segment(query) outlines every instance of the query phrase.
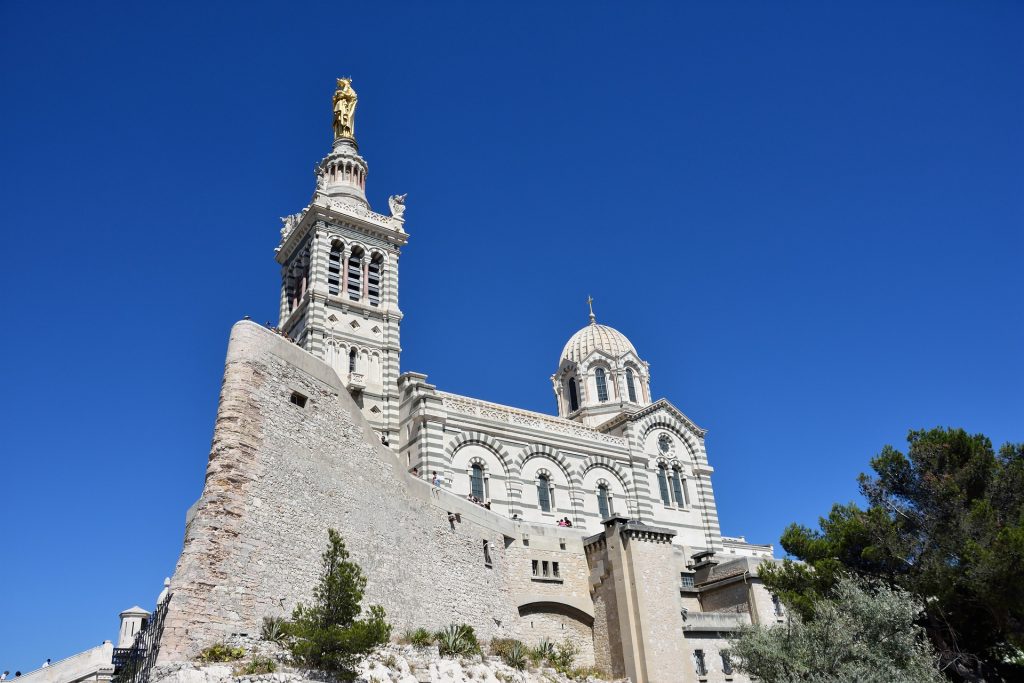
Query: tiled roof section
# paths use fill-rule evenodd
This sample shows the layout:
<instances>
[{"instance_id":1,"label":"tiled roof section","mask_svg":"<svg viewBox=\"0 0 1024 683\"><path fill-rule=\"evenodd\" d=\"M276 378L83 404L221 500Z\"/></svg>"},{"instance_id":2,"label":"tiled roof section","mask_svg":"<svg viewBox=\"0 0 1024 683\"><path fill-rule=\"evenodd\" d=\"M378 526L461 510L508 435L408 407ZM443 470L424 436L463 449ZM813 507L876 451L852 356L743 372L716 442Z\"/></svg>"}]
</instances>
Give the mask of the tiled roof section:
<instances>
[{"instance_id":1,"label":"tiled roof section","mask_svg":"<svg viewBox=\"0 0 1024 683\"><path fill-rule=\"evenodd\" d=\"M561 359L569 359L577 364L596 350L600 350L616 358L620 357L628 352L637 353L632 344L623 334L611 327L592 322L574 334L566 344L561 355Z\"/></svg>"}]
</instances>

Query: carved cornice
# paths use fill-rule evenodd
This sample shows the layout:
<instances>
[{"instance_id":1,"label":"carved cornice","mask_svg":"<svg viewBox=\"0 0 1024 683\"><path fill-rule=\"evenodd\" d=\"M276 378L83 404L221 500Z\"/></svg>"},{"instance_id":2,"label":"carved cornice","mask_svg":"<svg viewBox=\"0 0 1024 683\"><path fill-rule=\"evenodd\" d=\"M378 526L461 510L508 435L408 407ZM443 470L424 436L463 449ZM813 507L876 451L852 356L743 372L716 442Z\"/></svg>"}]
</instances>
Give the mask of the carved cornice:
<instances>
[{"instance_id":1,"label":"carved cornice","mask_svg":"<svg viewBox=\"0 0 1024 683\"><path fill-rule=\"evenodd\" d=\"M599 432L573 421L545 414L519 409L443 392L437 392L444 399L444 407L451 412L507 423L514 426L529 427L599 442L623 448L627 448L627 439Z\"/></svg>"},{"instance_id":2,"label":"carved cornice","mask_svg":"<svg viewBox=\"0 0 1024 683\"><path fill-rule=\"evenodd\" d=\"M597 429L603 432L611 430L626 422L636 422L660 410L665 410L686 427L690 431L702 438L706 435L707 430L699 427L689 418L664 397L645 407L635 411L627 411L599 425Z\"/></svg>"},{"instance_id":3,"label":"carved cornice","mask_svg":"<svg viewBox=\"0 0 1024 683\"><path fill-rule=\"evenodd\" d=\"M322 223L324 227L331 225L350 229L360 233L361 239L374 246L388 249L397 253L408 242L408 236L403 227L404 221L377 213L354 202L345 202L318 193L311 204L297 214L298 218L287 217L282 234L282 241L276 250L278 263L285 263L291 256L305 235L315 225Z\"/></svg>"}]
</instances>

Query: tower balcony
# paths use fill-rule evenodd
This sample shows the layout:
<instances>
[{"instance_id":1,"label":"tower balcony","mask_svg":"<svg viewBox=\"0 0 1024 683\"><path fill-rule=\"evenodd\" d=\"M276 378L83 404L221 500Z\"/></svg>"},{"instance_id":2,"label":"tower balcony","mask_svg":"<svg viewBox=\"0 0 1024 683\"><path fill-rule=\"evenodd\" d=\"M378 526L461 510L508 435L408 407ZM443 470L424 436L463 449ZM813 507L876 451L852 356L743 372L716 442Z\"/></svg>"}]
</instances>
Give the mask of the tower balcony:
<instances>
[{"instance_id":1,"label":"tower balcony","mask_svg":"<svg viewBox=\"0 0 1024 683\"><path fill-rule=\"evenodd\" d=\"M364 374L355 372L350 372L348 378L347 386L350 391L363 391L366 387L366 383Z\"/></svg>"}]
</instances>

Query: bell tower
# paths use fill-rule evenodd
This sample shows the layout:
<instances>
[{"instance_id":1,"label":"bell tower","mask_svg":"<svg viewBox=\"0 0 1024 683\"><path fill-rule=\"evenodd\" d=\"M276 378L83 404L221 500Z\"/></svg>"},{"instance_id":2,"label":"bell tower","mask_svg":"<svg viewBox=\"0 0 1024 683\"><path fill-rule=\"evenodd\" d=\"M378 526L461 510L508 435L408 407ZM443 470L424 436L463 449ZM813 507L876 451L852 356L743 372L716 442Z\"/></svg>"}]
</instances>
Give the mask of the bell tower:
<instances>
[{"instance_id":1,"label":"bell tower","mask_svg":"<svg viewBox=\"0 0 1024 683\"><path fill-rule=\"evenodd\" d=\"M282 218L281 240L275 256L282 269L279 332L333 367L383 441L396 449L398 445L398 386L401 312L398 303L398 266L400 251L409 238L404 228L405 195L392 195L389 200L390 216L374 212L365 195L368 165L360 155L353 128L357 95L349 78L339 78L333 100L333 149L314 168L316 187L310 204L298 213Z\"/></svg>"}]
</instances>

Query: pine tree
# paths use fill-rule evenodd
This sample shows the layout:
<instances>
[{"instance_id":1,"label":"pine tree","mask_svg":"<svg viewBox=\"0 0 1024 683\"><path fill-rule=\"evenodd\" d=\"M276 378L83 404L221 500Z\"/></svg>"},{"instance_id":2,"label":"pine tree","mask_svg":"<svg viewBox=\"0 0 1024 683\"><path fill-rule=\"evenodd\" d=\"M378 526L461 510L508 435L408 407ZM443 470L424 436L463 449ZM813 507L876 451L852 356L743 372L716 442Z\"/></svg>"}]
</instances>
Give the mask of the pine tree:
<instances>
[{"instance_id":1,"label":"pine tree","mask_svg":"<svg viewBox=\"0 0 1024 683\"><path fill-rule=\"evenodd\" d=\"M313 604L308 607L300 603L293 612L292 620L287 629L291 639L290 648L296 663L335 674L344 679L354 678L354 669L359 660L375 648L388 642L392 628L386 622L383 608L376 605L370 607L368 618L359 619L366 580L359 565L349 560L349 554L341 537L335 529L328 529L329 546L322 556L323 572L319 583L313 592Z\"/></svg>"}]
</instances>

